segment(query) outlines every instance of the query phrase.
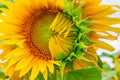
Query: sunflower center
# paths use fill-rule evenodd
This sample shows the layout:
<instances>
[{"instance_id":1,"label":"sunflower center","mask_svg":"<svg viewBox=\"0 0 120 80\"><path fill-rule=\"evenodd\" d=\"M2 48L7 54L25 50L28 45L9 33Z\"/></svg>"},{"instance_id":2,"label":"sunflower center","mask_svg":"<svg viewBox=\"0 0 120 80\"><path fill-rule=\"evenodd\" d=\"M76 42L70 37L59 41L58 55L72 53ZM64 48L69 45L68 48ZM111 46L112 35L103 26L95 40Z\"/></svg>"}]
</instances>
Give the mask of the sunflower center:
<instances>
[{"instance_id":1,"label":"sunflower center","mask_svg":"<svg viewBox=\"0 0 120 80\"><path fill-rule=\"evenodd\" d=\"M49 39L52 35L53 32L52 31L51 32L49 28L51 24L55 17L55 13L53 13L47 12L49 13L43 13L45 14L42 13L39 19L35 21L37 22L34 23L34 27L32 27L32 32L31 36L33 37L31 37L34 44L35 46L36 44L36 48L37 47L43 52L46 54L47 54L51 53L49 51L48 45L49 41Z\"/></svg>"},{"instance_id":2,"label":"sunflower center","mask_svg":"<svg viewBox=\"0 0 120 80\"><path fill-rule=\"evenodd\" d=\"M73 48L73 44L76 37L75 36L71 30L71 26L72 28L74 24L73 24L72 20L67 17L67 16L60 12L53 10L55 11L51 10L52 11L47 10L47 11L40 13L35 14L31 14L31 15L30 19L32 20L26 19L28 20L26 24L25 25L26 27L24 33L26 34L24 34L26 38L26 41L25 41L27 45L31 51L32 54L41 58L48 60L52 58L59 57L57 58L66 57L66 55L70 53L72 48ZM62 56L61 54L62 52ZM26 35L27 34L29 35Z\"/></svg>"}]
</instances>

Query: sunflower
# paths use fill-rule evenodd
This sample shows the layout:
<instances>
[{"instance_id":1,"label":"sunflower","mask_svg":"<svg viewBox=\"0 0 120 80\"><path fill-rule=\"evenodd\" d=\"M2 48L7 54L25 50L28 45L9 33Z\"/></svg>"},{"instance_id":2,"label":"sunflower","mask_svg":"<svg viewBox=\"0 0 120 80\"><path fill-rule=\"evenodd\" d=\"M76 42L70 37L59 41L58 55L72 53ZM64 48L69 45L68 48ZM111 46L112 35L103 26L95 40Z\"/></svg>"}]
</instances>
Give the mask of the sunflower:
<instances>
[{"instance_id":1,"label":"sunflower","mask_svg":"<svg viewBox=\"0 0 120 80\"><path fill-rule=\"evenodd\" d=\"M108 17L111 15L117 12L119 12L119 8L120 8L118 5L111 5L101 4L99 3L103 0L95 0L97 1L89 0L84 0L84 5L82 9L83 18L85 18L89 17L88 20L93 21L95 22L92 25L88 26L89 28L93 30L93 31L87 34L88 38L96 44L89 45L87 49L88 51L89 52L93 54L85 54L84 56L88 59L89 59L95 62L91 62L101 70L99 66L97 65L98 63L98 59L96 54L96 50L97 52L98 48L100 48L110 51L114 51L114 48L109 44L101 40L100 39L100 38L110 40L117 40L117 36L113 35L110 33L108 32L111 32L120 33L120 28L118 28L118 27L114 25L116 24L120 24L120 18ZM88 67L87 62L82 60L76 60L75 59L74 64L75 69L85 68ZM75 7L77 7L80 3L81 5L82 0L78 0L77 2L76 0ZM83 64L85 65L82 65Z\"/></svg>"},{"instance_id":2,"label":"sunflower","mask_svg":"<svg viewBox=\"0 0 120 80\"><path fill-rule=\"evenodd\" d=\"M58 34L54 31L56 30L52 30L49 28L56 15L58 15L58 18L63 16L63 14L57 13L64 7L63 3L65 1L57 0L58 1L50 0L41 1L39 0L24 0L26 1L20 0L14 0L14 2L12 3L4 0L1 2L5 4L10 8L7 10L2 10L4 11L4 15L1 15L1 19L4 21L1 23L0 24L0 33L1 31L0 39L5 41L0 45L1 49L3 49L3 53L0 56L0 57L2 60L6 60L7 58L7 62L3 64L3 68L5 71L6 75L15 79L17 79L16 75L17 76L22 77L32 69L31 74L31 78L29 79L33 80L35 79L39 72L43 73L44 78L47 79L47 67L52 74L54 71L54 64L58 65L60 64L56 61L54 59L54 55L51 55L51 53L55 54L55 51L60 52L58 51L64 50L56 44L57 39L55 35ZM63 25L63 27L68 25L71 23L69 19L63 17L63 19L67 21L65 25ZM66 39L61 39L61 42L64 41L66 42L67 39L71 39L68 37L64 38ZM65 46L66 48L66 44L71 43L72 39L71 41L65 44ZM60 23L61 20L57 22ZM61 21L61 25L63 24ZM64 51L68 51L67 49ZM55 56L57 56L57 52L56 54ZM68 48L71 47L70 45ZM15 74L19 73L18 74L18 75Z\"/></svg>"},{"instance_id":3,"label":"sunflower","mask_svg":"<svg viewBox=\"0 0 120 80\"><path fill-rule=\"evenodd\" d=\"M12 3L3 0L2 2L7 5L9 9L5 10L3 9L4 13L0 16L3 21L3 22L0 23L0 40L2 40L2 43L0 45L1 49L3 49L3 53L0 56L1 60L6 60L6 63L3 64L3 68L5 71L6 75L12 78L16 79L16 77L23 77L29 72L31 72L31 80L35 79L39 72L41 72L46 80L47 80L47 76L48 72L54 73L54 65L56 65L60 66L59 62L57 61L64 60L73 60L77 59L79 64L78 63L79 68L81 64L85 65L84 68L88 64L84 61L89 61L93 63L95 66L99 67L97 64L98 59L95 51L99 48L101 48L106 49L111 51L114 50L111 46L105 43L98 40L100 38L115 39L117 38L111 35L112 34L107 33L108 30L116 32L120 32L120 28L114 28L108 25L119 23L119 19L106 17L108 15L113 13L117 11L113 9L108 5L100 6L98 6L100 0L94 1L90 0L86 0L83 2L80 0L76 1L60 0L46 0L42 1L38 0L16 0ZM98 32L102 32L106 34L108 36L104 36L97 33ZM80 61L82 58L82 62ZM70 56L72 55L73 57Z\"/></svg>"}]
</instances>

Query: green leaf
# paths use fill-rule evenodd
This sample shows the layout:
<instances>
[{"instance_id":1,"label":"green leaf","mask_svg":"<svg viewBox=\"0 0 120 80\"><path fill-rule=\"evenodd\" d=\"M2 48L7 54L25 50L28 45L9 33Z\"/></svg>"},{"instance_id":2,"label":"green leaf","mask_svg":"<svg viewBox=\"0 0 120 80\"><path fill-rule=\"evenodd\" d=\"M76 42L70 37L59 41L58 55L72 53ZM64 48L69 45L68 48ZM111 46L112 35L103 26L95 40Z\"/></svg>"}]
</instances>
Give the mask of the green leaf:
<instances>
[{"instance_id":1,"label":"green leaf","mask_svg":"<svg viewBox=\"0 0 120 80\"><path fill-rule=\"evenodd\" d=\"M114 76L116 75L116 70L110 70L102 74L102 80L114 80Z\"/></svg>"},{"instance_id":2,"label":"green leaf","mask_svg":"<svg viewBox=\"0 0 120 80\"><path fill-rule=\"evenodd\" d=\"M5 78L5 76L4 72L0 72L0 78Z\"/></svg>"},{"instance_id":3,"label":"green leaf","mask_svg":"<svg viewBox=\"0 0 120 80\"><path fill-rule=\"evenodd\" d=\"M0 8L3 8L8 9L8 7L7 6L0 2Z\"/></svg>"},{"instance_id":4,"label":"green leaf","mask_svg":"<svg viewBox=\"0 0 120 80\"><path fill-rule=\"evenodd\" d=\"M104 64L103 67L104 71L105 69L105 74L103 71L102 76L102 80L114 80L114 76L116 75L117 71L109 66L108 64Z\"/></svg>"},{"instance_id":5,"label":"green leaf","mask_svg":"<svg viewBox=\"0 0 120 80\"><path fill-rule=\"evenodd\" d=\"M98 55L98 65L102 68L103 68L103 64L102 61Z\"/></svg>"},{"instance_id":6,"label":"green leaf","mask_svg":"<svg viewBox=\"0 0 120 80\"><path fill-rule=\"evenodd\" d=\"M91 68L83 69L71 71L69 72L64 74L64 80L101 80L102 76L101 78L101 73L97 68L93 67Z\"/></svg>"}]
</instances>

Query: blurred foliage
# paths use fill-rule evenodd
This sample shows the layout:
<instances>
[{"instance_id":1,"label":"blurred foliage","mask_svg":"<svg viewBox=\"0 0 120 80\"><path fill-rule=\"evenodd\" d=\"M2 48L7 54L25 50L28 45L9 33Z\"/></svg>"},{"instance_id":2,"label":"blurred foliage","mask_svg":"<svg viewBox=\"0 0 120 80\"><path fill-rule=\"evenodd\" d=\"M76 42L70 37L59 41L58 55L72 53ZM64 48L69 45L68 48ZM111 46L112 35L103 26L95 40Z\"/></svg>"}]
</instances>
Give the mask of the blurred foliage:
<instances>
[{"instance_id":1,"label":"blurred foliage","mask_svg":"<svg viewBox=\"0 0 120 80\"><path fill-rule=\"evenodd\" d=\"M9 9L7 5L6 5L1 2L0 3L0 14L3 13L2 9ZM13 0L12 0L7 0L5 1L14 2Z\"/></svg>"},{"instance_id":2,"label":"blurred foliage","mask_svg":"<svg viewBox=\"0 0 120 80\"><path fill-rule=\"evenodd\" d=\"M106 52L103 52L102 55L100 55L100 57L108 57L108 58L112 59L112 63L115 66L112 69L108 63L105 62L105 63L103 62L104 64L103 64L103 68L105 72L102 73L102 80L120 80L120 72L118 71L118 68L119 68L120 64L119 64L119 60L118 59L120 58L118 56L120 56L119 52L113 53L114 54L106 53ZM115 63L117 63L116 65ZM116 62L117 61L117 62Z\"/></svg>"},{"instance_id":3,"label":"blurred foliage","mask_svg":"<svg viewBox=\"0 0 120 80\"><path fill-rule=\"evenodd\" d=\"M5 4L1 3L0 4L0 8L3 8L8 9L8 8Z\"/></svg>"},{"instance_id":4,"label":"blurred foliage","mask_svg":"<svg viewBox=\"0 0 120 80\"><path fill-rule=\"evenodd\" d=\"M3 79L5 79L5 75L3 71L1 70L1 66L0 68L0 80Z\"/></svg>"},{"instance_id":5,"label":"blurred foliage","mask_svg":"<svg viewBox=\"0 0 120 80\"><path fill-rule=\"evenodd\" d=\"M65 74L64 75L64 80L101 80L102 76L101 77L101 73L96 67L93 67L85 69L75 70L71 71Z\"/></svg>"}]
</instances>

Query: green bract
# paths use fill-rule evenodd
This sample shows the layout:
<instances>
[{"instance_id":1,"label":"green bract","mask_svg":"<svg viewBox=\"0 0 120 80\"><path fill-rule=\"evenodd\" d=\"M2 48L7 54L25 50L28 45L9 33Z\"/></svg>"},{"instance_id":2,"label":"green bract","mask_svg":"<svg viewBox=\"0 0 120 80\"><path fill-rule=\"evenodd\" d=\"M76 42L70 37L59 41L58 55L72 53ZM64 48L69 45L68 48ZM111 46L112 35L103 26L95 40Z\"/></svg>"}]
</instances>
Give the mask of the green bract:
<instances>
[{"instance_id":1,"label":"green bract","mask_svg":"<svg viewBox=\"0 0 120 80\"><path fill-rule=\"evenodd\" d=\"M72 30L77 37L74 43L73 51L71 53L73 56L71 58L76 57L76 59L81 59L89 61L90 60L88 60L85 58L84 57L82 54L85 53L87 53L87 49L88 45L93 44L95 43L91 41L87 36L87 34L93 31L93 30L88 27L89 26L93 24L95 22L93 21L86 20L89 18L83 19L82 16L83 18L82 12L82 8L84 4L84 2L83 2L76 8L74 8L74 6L75 0L74 0L71 2L70 2L67 0L65 0L65 6L63 10L62 11L65 15L66 13L67 18L68 17L73 21L74 25L75 26L71 27L71 32ZM70 60L70 58L68 59Z\"/></svg>"}]
</instances>

